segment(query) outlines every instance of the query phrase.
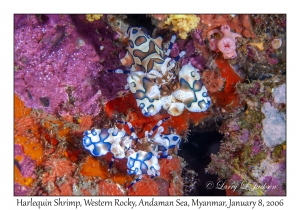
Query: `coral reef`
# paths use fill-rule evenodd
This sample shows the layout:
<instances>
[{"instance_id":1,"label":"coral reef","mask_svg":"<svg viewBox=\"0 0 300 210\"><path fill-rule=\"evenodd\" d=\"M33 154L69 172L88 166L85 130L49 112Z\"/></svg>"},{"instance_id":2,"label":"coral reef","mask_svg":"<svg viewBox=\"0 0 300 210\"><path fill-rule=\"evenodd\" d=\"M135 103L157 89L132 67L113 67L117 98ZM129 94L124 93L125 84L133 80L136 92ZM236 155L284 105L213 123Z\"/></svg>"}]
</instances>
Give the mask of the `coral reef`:
<instances>
[{"instance_id":1,"label":"coral reef","mask_svg":"<svg viewBox=\"0 0 300 210\"><path fill-rule=\"evenodd\" d=\"M212 175L225 183L227 195L286 195L286 156L287 150L286 125L286 15L216 15L182 15L168 14L140 15L86 14L76 15L34 15L16 14L14 19L14 192L16 196L50 195L103 196L171 195L182 196L200 192L206 195L207 189L197 190L203 186L203 176L199 172L208 177ZM194 141L200 141L209 146L213 137L216 144L213 151L209 149L203 154L199 151L199 145ZM208 134L208 140L202 135L205 131L214 132L223 137L222 141ZM191 143L198 155L190 154L190 149L183 149L186 142ZM234 192L229 186L239 186ZM202 162L201 168L195 163Z\"/></svg>"},{"instance_id":2,"label":"coral reef","mask_svg":"<svg viewBox=\"0 0 300 210\"><path fill-rule=\"evenodd\" d=\"M211 162L206 170L209 173L218 174L220 179L227 179L230 185L240 186L247 183L247 187L240 187L237 193L240 195L285 195L286 177L285 165L286 159L285 155L286 145L286 128L285 111L281 103L275 102L274 97L281 97L278 90L285 87L285 77L274 76L274 77L261 81L253 81L249 84L240 84L237 88L238 93L242 96L241 98L247 102L247 109L241 116L225 121L220 130L225 136L224 143L221 144L220 153L211 155ZM275 93L270 90L276 89Z\"/></svg>"}]
</instances>

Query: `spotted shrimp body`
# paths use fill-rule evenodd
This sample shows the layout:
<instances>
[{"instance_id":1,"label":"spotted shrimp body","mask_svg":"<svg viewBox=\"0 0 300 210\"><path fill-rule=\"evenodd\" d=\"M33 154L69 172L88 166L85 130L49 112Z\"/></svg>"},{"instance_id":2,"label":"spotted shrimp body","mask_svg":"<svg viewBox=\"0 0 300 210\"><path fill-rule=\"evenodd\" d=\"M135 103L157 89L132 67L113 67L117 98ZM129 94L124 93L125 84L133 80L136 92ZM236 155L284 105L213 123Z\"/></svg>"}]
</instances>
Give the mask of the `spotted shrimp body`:
<instances>
[{"instance_id":1,"label":"spotted shrimp body","mask_svg":"<svg viewBox=\"0 0 300 210\"><path fill-rule=\"evenodd\" d=\"M131 141L128 136L124 130L120 130L116 128L112 128L108 129L95 129L84 132L83 143L85 149L89 150L92 155L95 156L101 156L105 155L109 152L113 153L114 157L119 158L124 158L125 156L125 151L130 148L131 144Z\"/></svg>"},{"instance_id":2,"label":"spotted shrimp body","mask_svg":"<svg viewBox=\"0 0 300 210\"><path fill-rule=\"evenodd\" d=\"M162 48L162 38L160 37L153 39L139 28L135 27L130 27L127 31L129 42L127 49L128 51L125 57L121 61L124 66L131 70L123 70L119 69L115 70L106 70L109 72L128 74L126 87L133 93L138 105L145 116L153 116L159 112L163 107L170 115L177 116L183 112L185 108L192 112L199 112L206 111L211 102L206 89L202 83L197 69L194 68L190 63L183 66L178 76L175 75L172 70L179 59L186 54L183 50L177 57L172 60L168 57L172 48L173 43L175 42L176 36L172 36L168 50L165 54ZM161 85L167 85L172 81L176 81L176 77L180 78L179 79L180 88L175 90L169 95L161 97Z\"/></svg>"},{"instance_id":3,"label":"spotted shrimp body","mask_svg":"<svg viewBox=\"0 0 300 210\"><path fill-rule=\"evenodd\" d=\"M138 138L133 127L130 122L116 121L119 123L127 125L130 129L131 133L129 136L124 129L121 130L117 128L101 129L94 129L84 132L83 139L83 146L94 156L102 156L110 152L114 155L108 169L111 168L115 158L121 159L123 158L127 158L127 162L128 174L133 174L139 176L134 182L130 184L128 188L141 179L142 175L145 174L151 176L152 178L160 175L160 168L158 158L168 158L173 157L168 154L168 149L175 147L175 146L179 148L179 144L181 139L177 134L162 134L163 130L161 124L169 118L169 117L159 121L150 132L146 131L145 137L141 139ZM134 145L143 142L144 138L145 142L150 142L150 149L147 151L137 150ZM158 129L157 133L153 136L151 135ZM164 139L164 141L159 141L158 137ZM159 148L163 146L163 150Z\"/></svg>"},{"instance_id":4,"label":"spotted shrimp body","mask_svg":"<svg viewBox=\"0 0 300 210\"><path fill-rule=\"evenodd\" d=\"M126 55L121 61L124 66L130 70L123 70L119 69L115 70L106 70L109 72L129 74L127 81L127 86L134 95L138 105L145 116L152 116L156 114L161 110L162 106L160 99L161 98L160 89L161 85L166 84L174 78L174 74L170 70L175 67L175 62L181 58L185 53L184 51L171 62L171 58L164 58L169 55L173 43L177 37L173 36L168 50L165 55L162 48L162 38L160 37L153 39L139 28L135 27L130 27L127 31L127 35L129 39L127 49L128 51Z\"/></svg>"}]
</instances>

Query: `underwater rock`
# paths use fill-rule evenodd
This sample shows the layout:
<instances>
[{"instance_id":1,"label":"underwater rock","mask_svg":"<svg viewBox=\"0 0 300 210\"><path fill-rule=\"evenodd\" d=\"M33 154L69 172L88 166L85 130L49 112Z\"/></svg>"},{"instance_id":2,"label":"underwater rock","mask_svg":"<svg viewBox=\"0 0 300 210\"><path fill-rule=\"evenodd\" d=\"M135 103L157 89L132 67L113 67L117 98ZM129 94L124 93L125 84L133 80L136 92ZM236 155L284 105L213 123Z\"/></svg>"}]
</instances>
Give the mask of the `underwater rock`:
<instances>
[{"instance_id":1,"label":"underwater rock","mask_svg":"<svg viewBox=\"0 0 300 210\"><path fill-rule=\"evenodd\" d=\"M265 117L265 118L262 123L263 123L263 130L262 134L264 141L265 144L269 147L273 147L286 141L286 115L284 112L280 112L269 103L264 103L262 107L262 112L264 113Z\"/></svg>"},{"instance_id":2,"label":"underwater rock","mask_svg":"<svg viewBox=\"0 0 300 210\"><path fill-rule=\"evenodd\" d=\"M274 102L277 103L282 103L286 104L286 85L285 83L273 89L273 93L272 94L274 98Z\"/></svg>"}]
</instances>

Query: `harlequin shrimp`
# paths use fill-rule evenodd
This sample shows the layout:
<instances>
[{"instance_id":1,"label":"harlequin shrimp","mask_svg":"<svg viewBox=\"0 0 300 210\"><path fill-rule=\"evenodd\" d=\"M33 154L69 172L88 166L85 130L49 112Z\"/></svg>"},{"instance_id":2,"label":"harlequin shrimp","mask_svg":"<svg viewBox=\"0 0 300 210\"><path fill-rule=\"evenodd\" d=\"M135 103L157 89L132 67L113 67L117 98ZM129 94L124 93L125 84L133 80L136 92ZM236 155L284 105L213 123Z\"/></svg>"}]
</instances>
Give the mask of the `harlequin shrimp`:
<instances>
[{"instance_id":1,"label":"harlequin shrimp","mask_svg":"<svg viewBox=\"0 0 300 210\"><path fill-rule=\"evenodd\" d=\"M199 112L206 111L211 104L211 100L208 95L206 87L203 84L200 78L200 75L196 68L195 68L189 63L183 66L179 72L179 78L180 88L173 92L171 95L162 97L161 99L163 108L169 111L167 112L173 116L177 116L181 114L185 108L192 112Z\"/></svg>"},{"instance_id":2,"label":"harlequin shrimp","mask_svg":"<svg viewBox=\"0 0 300 210\"><path fill-rule=\"evenodd\" d=\"M152 116L158 113L161 109L162 105L160 99L160 86L169 82L176 77L174 75L170 70L175 67L175 63L186 53L183 50L173 61L167 57L170 53L173 43L175 42L176 36L172 36L171 42L168 50L165 55L162 48L162 38L160 37L153 39L139 28L135 27L129 27L127 33L129 40L129 45L127 48L128 51L126 55L121 61L124 66L129 70L123 70L119 69L115 70L106 70L109 72L129 74L127 81L127 88L133 93L138 105L145 116Z\"/></svg>"},{"instance_id":3,"label":"harlequin shrimp","mask_svg":"<svg viewBox=\"0 0 300 210\"><path fill-rule=\"evenodd\" d=\"M84 148L90 151L93 156L102 156L110 152L114 155L109 165L109 170L111 168L115 158L121 159L122 158L127 158L127 169L128 174L133 174L139 177L131 183L127 189L142 178L142 174L146 174L152 177L159 176L159 172L160 168L158 158L173 158L168 154L168 150L175 147L178 149L181 141L181 137L175 134L162 134L163 130L162 123L170 118L168 117L161 120L154 126L150 132L146 131L145 133L145 137L141 139L138 138L134 129L130 122L116 121L119 123L126 125L130 128L131 134L129 135L125 132L124 128L121 130L117 128L101 129L95 129L84 132L83 137L83 142ZM150 143L150 148L146 151L138 150L136 144L142 144L143 142ZM153 135L157 129L157 133L153 136Z\"/></svg>"},{"instance_id":4,"label":"harlequin shrimp","mask_svg":"<svg viewBox=\"0 0 300 210\"><path fill-rule=\"evenodd\" d=\"M174 149L174 153L177 154L181 140L181 137L175 133L163 134L164 130L164 129L161 125L163 121L164 121L169 118L165 118L165 119L158 122L157 124L150 132L146 131L145 134L147 141L152 143L152 149L153 153L155 153L157 157L162 158L166 158L170 159L173 157L168 154L169 149ZM157 133L153 136L153 134L157 129Z\"/></svg>"},{"instance_id":5,"label":"harlequin shrimp","mask_svg":"<svg viewBox=\"0 0 300 210\"><path fill-rule=\"evenodd\" d=\"M180 88L169 95L161 97L161 92L162 86L167 85L177 77L172 69L175 67L175 63L186 54L183 50L177 57L172 60L168 57L171 51L173 44L177 38L174 34L172 37L167 51L165 54L162 48L162 38L160 37L153 39L139 28L135 27L130 27L127 31L127 35L129 39L129 45L127 48L128 51L126 55L121 61L122 63L128 70L116 69L118 70L107 70L107 72L130 74L127 78L127 87L133 93L138 105L145 116L152 116L158 113L162 107L167 110L170 115L177 116L181 114L185 107L192 112L199 112L206 111L210 104L210 99L205 88L200 80L200 76L196 69L190 64L183 66L179 73L179 80Z\"/></svg>"}]
</instances>

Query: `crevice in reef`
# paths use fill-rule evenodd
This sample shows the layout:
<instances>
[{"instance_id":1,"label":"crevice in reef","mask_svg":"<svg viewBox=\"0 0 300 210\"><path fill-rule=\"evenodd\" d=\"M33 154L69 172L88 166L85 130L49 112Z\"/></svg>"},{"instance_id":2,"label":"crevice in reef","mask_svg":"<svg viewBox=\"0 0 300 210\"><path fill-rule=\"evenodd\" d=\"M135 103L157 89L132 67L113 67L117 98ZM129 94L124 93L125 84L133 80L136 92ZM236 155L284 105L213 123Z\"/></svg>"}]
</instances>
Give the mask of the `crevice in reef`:
<instances>
[{"instance_id":1,"label":"crevice in reef","mask_svg":"<svg viewBox=\"0 0 300 210\"><path fill-rule=\"evenodd\" d=\"M191 196L195 195L202 196L200 195L215 196L224 196L226 195L224 190L216 189L215 188L211 189L206 189L206 184L209 182L217 183L217 175L205 174L205 169L211 160L210 155L212 153L217 154L220 148L220 143L224 136L218 132L216 128L213 131L213 127L211 131L200 132L196 130L191 129L191 132L189 133L188 142L182 143L178 155L183 158L188 164L185 168L189 170L193 170L199 175L196 176L197 182L194 187L194 189L188 194Z\"/></svg>"},{"instance_id":2,"label":"crevice in reef","mask_svg":"<svg viewBox=\"0 0 300 210\"><path fill-rule=\"evenodd\" d=\"M127 22L130 26L141 27L144 32L148 34L152 34L152 33L155 28L155 27L151 22L151 18L146 16L145 14L127 14Z\"/></svg>"}]
</instances>

